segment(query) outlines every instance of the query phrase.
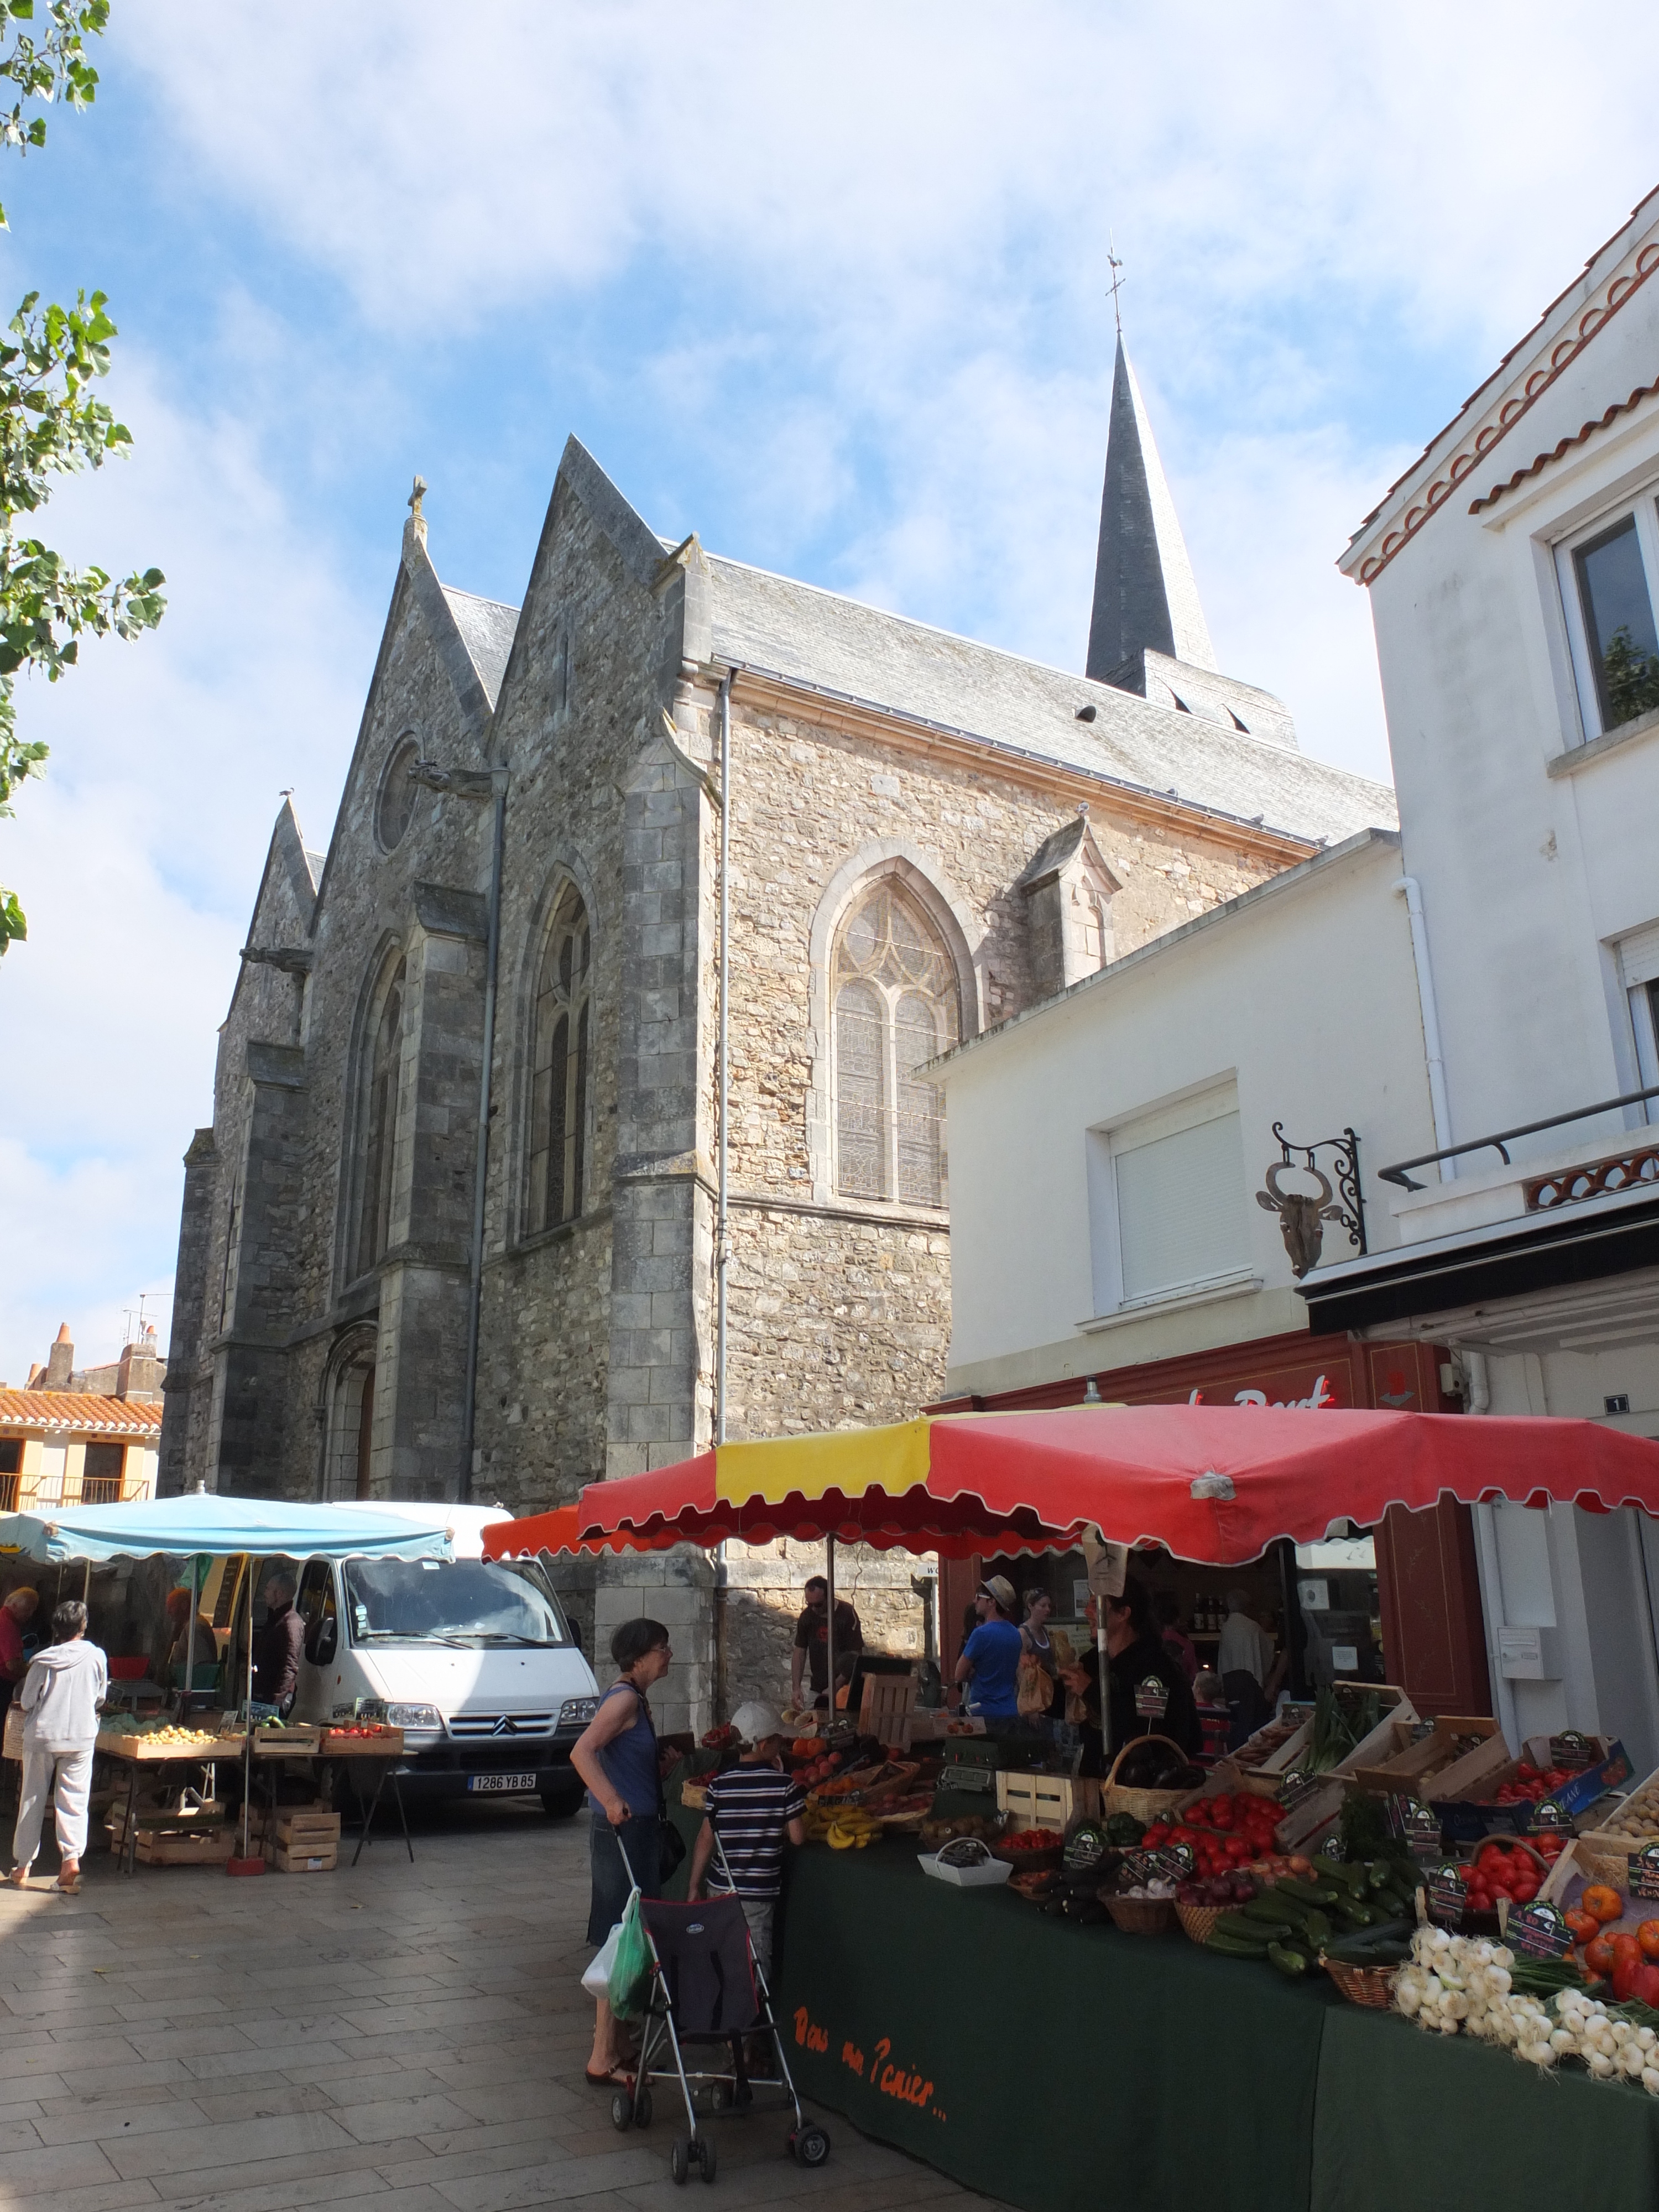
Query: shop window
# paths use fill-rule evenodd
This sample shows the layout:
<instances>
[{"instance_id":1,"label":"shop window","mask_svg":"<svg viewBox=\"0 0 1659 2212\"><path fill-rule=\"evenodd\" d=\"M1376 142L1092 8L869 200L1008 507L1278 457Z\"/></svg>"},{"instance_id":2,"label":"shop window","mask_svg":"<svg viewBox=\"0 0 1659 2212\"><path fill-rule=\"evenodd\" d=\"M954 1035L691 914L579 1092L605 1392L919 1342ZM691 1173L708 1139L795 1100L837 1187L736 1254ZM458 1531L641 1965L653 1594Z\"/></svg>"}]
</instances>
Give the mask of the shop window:
<instances>
[{"instance_id":1,"label":"shop window","mask_svg":"<svg viewBox=\"0 0 1659 2212\"><path fill-rule=\"evenodd\" d=\"M1659 626L1656 626L1654 579L1659 575L1659 514L1647 501L1609 525L1603 523L1562 549L1558 556L1587 735L1613 731L1659 707Z\"/></svg>"},{"instance_id":2,"label":"shop window","mask_svg":"<svg viewBox=\"0 0 1659 2212\"><path fill-rule=\"evenodd\" d=\"M1096 1194L1097 1310L1188 1290L1239 1275L1249 1267L1249 1233L1241 1124L1231 1086L1106 1132L1108 1171Z\"/></svg>"},{"instance_id":3,"label":"shop window","mask_svg":"<svg viewBox=\"0 0 1659 2212\"><path fill-rule=\"evenodd\" d=\"M580 1214L583 1202L590 1084L592 999L592 933L586 908L574 884L567 884L556 904L539 970L536 992L528 1158L528 1226L533 1231L554 1227Z\"/></svg>"},{"instance_id":4,"label":"shop window","mask_svg":"<svg viewBox=\"0 0 1659 2212\"><path fill-rule=\"evenodd\" d=\"M377 998L361 1076L361 1177L352 1277L366 1274L383 1255L389 1243L403 1044L406 963L399 957L390 968Z\"/></svg>"},{"instance_id":5,"label":"shop window","mask_svg":"<svg viewBox=\"0 0 1659 2212\"><path fill-rule=\"evenodd\" d=\"M121 1500L125 1447L118 1443L94 1442L85 1445L81 1492L82 1503L91 1504L118 1503Z\"/></svg>"},{"instance_id":6,"label":"shop window","mask_svg":"<svg viewBox=\"0 0 1659 2212\"><path fill-rule=\"evenodd\" d=\"M921 1071L959 1040L960 1013L954 963L939 933L918 904L888 878L856 902L836 942L832 969L836 1187L840 1194L932 1206L944 1206L945 1169L942 1093Z\"/></svg>"}]
</instances>

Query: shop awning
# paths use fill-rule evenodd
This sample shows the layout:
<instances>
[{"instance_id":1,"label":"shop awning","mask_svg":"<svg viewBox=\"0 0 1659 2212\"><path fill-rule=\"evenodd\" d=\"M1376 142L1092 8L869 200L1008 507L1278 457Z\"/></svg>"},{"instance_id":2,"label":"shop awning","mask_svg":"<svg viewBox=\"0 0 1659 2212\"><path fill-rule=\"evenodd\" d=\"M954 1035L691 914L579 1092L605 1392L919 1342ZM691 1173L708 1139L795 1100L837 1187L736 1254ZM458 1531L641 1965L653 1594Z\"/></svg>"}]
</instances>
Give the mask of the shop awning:
<instances>
[{"instance_id":1,"label":"shop awning","mask_svg":"<svg viewBox=\"0 0 1659 2212\"><path fill-rule=\"evenodd\" d=\"M612 1553L668 1548L684 1540L673 1533L663 1533L653 1539L635 1537L631 1533L621 1533L586 1541L580 1536L581 1508L568 1504L539 1515L486 1524L482 1534L482 1551L485 1559L532 1559L543 1553Z\"/></svg>"},{"instance_id":2,"label":"shop awning","mask_svg":"<svg viewBox=\"0 0 1659 2212\"><path fill-rule=\"evenodd\" d=\"M941 1416L883 1427L726 1445L665 1469L588 1486L577 1515L582 1540L624 1537L647 1549L678 1539L700 1544L828 1537L954 1557L1071 1547L1092 1524L1109 1540L1164 1545L1175 1555L1211 1565L1245 1562L1279 1538L1316 1542L1339 1523L1376 1524L1392 1504L1425 1509L1447 1495L1467 1503L1574 1504L1601 1510L1627 1504L1659 1513L1659 1444L1588 1422L1331 1409L1084 1406L1034 1413ZM510 1549L514 1524L501 1523L495 1541Z\"/></svg>"},{"instance_id":3,"label":"shop awning","mask_svg":"<svg viewBox=\"0 0 1659 2212\"><path fill-rule=\"evenodd\" d=\"M434 1505L429 1521L376 1511L371 1508L258 1499L198 1492L165 1498L0 1516L0 1553L19 1553L46 1565L155 1555L287 1557L299 1561L314 1556L448 1559L453 1555L445 1507Z\"/></svg>"}]
</instances>

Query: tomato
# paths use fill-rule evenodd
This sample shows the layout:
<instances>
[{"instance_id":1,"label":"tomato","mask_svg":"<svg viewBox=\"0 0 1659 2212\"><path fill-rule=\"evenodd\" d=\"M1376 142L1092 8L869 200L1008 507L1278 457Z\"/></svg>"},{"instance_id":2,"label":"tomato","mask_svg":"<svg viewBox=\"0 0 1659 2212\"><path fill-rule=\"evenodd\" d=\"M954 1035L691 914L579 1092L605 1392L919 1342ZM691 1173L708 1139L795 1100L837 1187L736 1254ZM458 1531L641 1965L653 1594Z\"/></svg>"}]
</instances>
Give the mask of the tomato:
<instances>
[{"instance_id":1,"label":"tomato","mask_svg":"<svg viewBox=\"0 0 1659 2212\"><path fill-rule=\"evenodd\" d=\"M1591 1942L1598 1936L1601 1924L1591 1913L1576 1908L1565 1914L1566 1923L1577 1943L1583 1944ZM1659 1936L1659 1922L1650 1921L1638 1932L1638 1937L1644 1936L1647 1929L1652 1928ZM1659 1950L1647 1954L1659 1957Z\"/></svg>"},{"instance_id":2,"label":"tomato","mask_svg":"<svg viewBox=\"0 0 1659 2212\"><path fill-rule=\"evenodd\" d=\"M1525 1875L1518 1875L1514 1878L1512 1887L1512 1900L1518 1905L1524 1905L1531 1902L1537 1896L1539 1886L1535 1880Z\"/></svg>"},{"instance_id":3,"label":"tomato","mask_svg":"<svg viewBox=\"0 0 1659 2212\"><path fill-rule=\"evenodd\" d=\"M1613 1922L1621 1917L1623 1907L1622 1899L1616 1890L1606 1884L1592 1884L1584 1890L1581 1902L1583 1909L1594 1914L1599 1922Z\"/></svg>"},{"instance_id":4,"label":"tomato","mask_svg":"<svg viewBox=\"0 0 1659 2212\"><path fill-rule=\"evenodd\" d=\"M1637 1931L1638 1943L1644 1957L1650 1960L1659 1960L1659 1919L1650 1918L1641 1923Z\"/></svg>"},{"instance_id":5,"label":"tomato","mask_svg":"<svg viewBox=\"0 0 1659 2212\"><path fill-rule=\"evenodd\" d=\"M1591 1973L1598 1978L1604 1978L1612 1973L1615 1964L1613 1940L1603 1935L1595 1937L1584 1947L1584 1963Z\"/></svg>"}]
</instances>

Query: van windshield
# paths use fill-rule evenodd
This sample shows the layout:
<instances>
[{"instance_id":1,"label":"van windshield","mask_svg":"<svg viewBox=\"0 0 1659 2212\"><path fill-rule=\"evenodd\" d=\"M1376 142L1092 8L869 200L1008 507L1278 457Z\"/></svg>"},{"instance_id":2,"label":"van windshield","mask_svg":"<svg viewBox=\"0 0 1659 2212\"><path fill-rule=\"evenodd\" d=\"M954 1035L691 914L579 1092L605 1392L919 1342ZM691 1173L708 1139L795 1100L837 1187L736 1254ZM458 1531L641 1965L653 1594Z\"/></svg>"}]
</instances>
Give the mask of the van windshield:
<instances>
[{"instance_id":1,"label":"van windshield","mask_svg":"<svg viewBox=\"0 0 1659 2212\"><path fill-rule=\"evenodd\" d=\"M358 1559L347 1562L344 1571L350 1632L354 1644L386 1642L449 1644L465 1648L556 1646L569 1641L556 1601L535 1564L469 1560L428 1562Z\"/></svg>"}]
</instances>

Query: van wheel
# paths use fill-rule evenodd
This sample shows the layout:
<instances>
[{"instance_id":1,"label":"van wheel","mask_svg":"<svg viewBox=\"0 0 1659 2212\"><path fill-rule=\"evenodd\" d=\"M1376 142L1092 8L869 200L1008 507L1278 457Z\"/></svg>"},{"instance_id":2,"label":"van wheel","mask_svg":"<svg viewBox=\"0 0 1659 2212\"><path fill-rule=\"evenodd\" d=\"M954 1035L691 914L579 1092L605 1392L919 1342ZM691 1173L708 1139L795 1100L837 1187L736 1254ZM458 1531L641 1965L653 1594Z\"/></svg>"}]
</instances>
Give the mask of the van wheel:
<instances>
[{"instance_id":1,"label":"van wheel","mask_svg":"<svg viewBox=\"0 0 1659 2212\"><path fill-rule=\"evenodd\" d=\"M582 1796L565 1790L544 1790L540 1794L542 1805L545 1814L551 1819L567 1820L574 1817L580 1807Z\"/></svg>"}]
</instances>

